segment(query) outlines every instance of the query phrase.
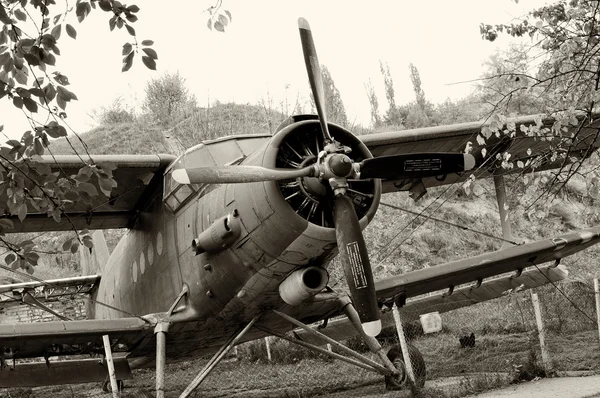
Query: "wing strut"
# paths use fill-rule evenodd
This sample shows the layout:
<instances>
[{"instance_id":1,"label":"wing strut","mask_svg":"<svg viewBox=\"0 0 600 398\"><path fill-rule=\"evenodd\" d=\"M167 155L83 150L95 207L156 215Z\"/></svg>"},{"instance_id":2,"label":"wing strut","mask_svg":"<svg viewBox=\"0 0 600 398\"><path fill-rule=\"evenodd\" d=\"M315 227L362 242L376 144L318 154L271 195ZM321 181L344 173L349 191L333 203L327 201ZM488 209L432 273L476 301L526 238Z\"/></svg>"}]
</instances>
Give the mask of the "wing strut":
<instances>
[{"instance_id":1,"label":"wing strut","mask_svg":"<svg viewBox=\"0 0 600 398\"><path fill-rule=\"evenodd\" d=\"M510 220L510 213L509 205L507 200L504 176L500 168L496 168L493 177L501 225L503 238L505 241L502 246L501 249L512 246L508 241L514 242L516 244L521 244L525 242L524 239L513 236Z\"/></svg>"},{"instance_id":2,"label":"wing strut","mask_svg":"<svg viewBox=\"0 0 600 398\"><path fill-rule=\"evenodd\" d=\"M179 398L187 398L202 382L209 374L212 370L221 360L239 341L253 326L255 322L259 319L260 315L252 319L242 330L237 333L232 335L225 343L215 354L209 361L198 375L194 379L182 393Z\"/></svg>"}]
</instances>

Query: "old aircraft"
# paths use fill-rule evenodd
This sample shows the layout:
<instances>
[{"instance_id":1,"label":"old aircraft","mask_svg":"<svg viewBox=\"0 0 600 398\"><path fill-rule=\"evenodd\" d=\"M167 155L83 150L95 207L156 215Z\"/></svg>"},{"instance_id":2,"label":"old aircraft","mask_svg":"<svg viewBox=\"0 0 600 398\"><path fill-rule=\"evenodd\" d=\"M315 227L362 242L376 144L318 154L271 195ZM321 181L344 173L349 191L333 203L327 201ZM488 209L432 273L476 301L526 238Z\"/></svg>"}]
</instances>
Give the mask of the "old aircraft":
<instances>
[{"instance_id":1,"label":"old aircraft","mask_svg":"<svg viewBox=\"0 0 600 398\"><path fill-rule=\"evenodd\" d=\"M128 228L127 232L110 255L100 232L95 234L95 248L83 251L82 268L91 275L48 281L36 281L0 286L0 291L44 309L43 299L54 295L88 294L88 319L0 325L1 360L11 368L0 371L0 386L6 387L102 381L110 369L111 381L129 378L133 367L156 366L156 397L164 396L165 362L215 355L180 396L188 396L235 344L273 334L384 375L389 386L402 386L407 380L403 359L396 354L386 355L375 337L381 329L381 309L394 304L416 312L445 303L455 308L500 296L502 292L518 286L533 287L566 277L566 270L556 266L562 258L600 242L600 228L593 228L531 243L522 243L512 236L504 186L504 174L530 170L501 168L495 155L509 149L514 160L536 165L536 171L564 167L565 160L544 155L551 142L526 134L527 126L552 127L554 120L528 117L515 120L515 134L492 137L481 145L475 139L483 124L471 123L357 137L344 128L327 122L321 73L309 24L301 17L299 27L305 61L318 115L302 115L289 118L271 135L234 136L201 143L181 155L93 156L95 163L114 162L117 185L110 199L98 197L91 207L76 202L61 223L33 211L21 222L14 217L14 232ZM490 253L374 281L362 231L374 217L382 194L405 190L420 196L429 187L465 182L471 176L494 178L504 239L515 244ZM568 159L586 157L597 148L600 123L582 116L571 139ZM353 332L361 335L379 363L340 345L343 355L318 348L318 339L346 337ZM350 294L329 288L327 268L339 253ZM59 167L66 173L76 173L82 159L71 155L44 160L52 167ZM306 325L342 314L348 318L318 330ZM10 359L46 357L46 362L19 363L10 367ZM76 355L106 352L106 362ZM291 338L284 333L298 327L307 338ZM415 299L419 295L444 290L445 294ZM515 272L505 278L488 280L492 276ZM424 368L416 383L425 382ZM542 268L537 266L548 261L552 265ZM411 349L410 355L419 357L418 351ZM473 281L472 287L458 287Z\"/></svg>"}]
</instances>

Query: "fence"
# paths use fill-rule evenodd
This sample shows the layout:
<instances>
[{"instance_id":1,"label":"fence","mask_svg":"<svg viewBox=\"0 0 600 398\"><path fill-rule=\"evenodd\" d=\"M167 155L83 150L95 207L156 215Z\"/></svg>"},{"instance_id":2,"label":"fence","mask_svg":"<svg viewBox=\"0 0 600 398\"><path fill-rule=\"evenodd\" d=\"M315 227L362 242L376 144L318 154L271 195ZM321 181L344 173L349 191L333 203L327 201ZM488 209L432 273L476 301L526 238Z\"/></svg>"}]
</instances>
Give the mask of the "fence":
<instances>
[{"instance_id":1,"label":"fence","mask_svg":"<svg viewBox=\"0 0 600 398\"><path fill-rule=\"evenodd\" d=\"M404 321L402 327L406 343L417 348L422 355L427 368L428 390L434 390L434 395L444 397L462 396L465 390L472 392L517 380L531 380L537 377L568 374L572 372L600 372L600 332L598 327L600 296L597 279L590 281L574 281L545 286L535 290L512 293L498 299L447 312L438 306L434 309L441 312L442 331L425 334L419 321ZM382 376L304 349L272 337L238 346L215 370L201 386L197 396L210 397L241 396L313 396L367 385L379 392L384 391ZM0 397L12 398L35 397L110 397L111 394L103 392L98 382L78 385L0 390ZM166 397L177 397L208 360L202 360L168 365L166 369ZM121 397L153 397L154 369L134 370L135 379L126 381ZM393 321L382 333L380 338L385 348L399 343L396 326ZM365 347L356 339L350 339L347 344L369 356ZM413 369L418 375L421 364L413 361ZM402 321L403 308L397 312Z\"/></svg>"}]
</instances>

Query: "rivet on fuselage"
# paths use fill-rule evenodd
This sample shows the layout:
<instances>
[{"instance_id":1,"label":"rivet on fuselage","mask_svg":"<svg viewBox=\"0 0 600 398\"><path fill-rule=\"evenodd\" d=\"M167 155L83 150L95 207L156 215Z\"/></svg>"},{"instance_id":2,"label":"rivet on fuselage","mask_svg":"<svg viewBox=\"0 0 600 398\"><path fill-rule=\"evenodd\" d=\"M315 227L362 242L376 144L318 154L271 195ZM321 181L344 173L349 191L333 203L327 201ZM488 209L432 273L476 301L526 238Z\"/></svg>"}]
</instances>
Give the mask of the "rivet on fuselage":
<instances>
[{"instance_id":1,"label":"rivet on fuselage","mask_svg":"<svg viewBox=\"0 0 600 398\"><path fill-rule=\"evenodd\" d=\"M206 292L206 296L211 297L215 296L214 295L211 290L209 290Z\"/></svg>"},{"instance_id":2,"label":"rivet on fuselage","mask_svg":"<svg viewBox=\"0 0 600 398\"><path fill-rule=\"evenodd\" d=\"M237 293L237 297L239 298L243 298L246 294L246 291L245 290L241 290Z\"/></svg>"},{"instance_id":3,"label":"rivet on fuselage","mask_svg":"<svg viewBox=\"0 0 600 398\"><path fill-rule=\"evenodd\" d=\"M211 271L212 269L212 268L211 264L206 264L203 266L206 271Z\"/></svg>"}]
</instances>

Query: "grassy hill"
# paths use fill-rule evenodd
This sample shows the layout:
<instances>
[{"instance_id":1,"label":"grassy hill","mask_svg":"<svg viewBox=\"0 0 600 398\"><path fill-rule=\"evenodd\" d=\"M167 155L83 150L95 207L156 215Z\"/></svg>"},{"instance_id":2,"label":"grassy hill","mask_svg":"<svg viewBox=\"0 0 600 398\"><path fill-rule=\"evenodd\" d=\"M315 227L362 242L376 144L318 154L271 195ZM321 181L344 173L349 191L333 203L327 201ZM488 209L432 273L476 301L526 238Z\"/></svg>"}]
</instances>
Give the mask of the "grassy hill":
<instances>
[{"instance_id":1,"label":"grassy hill","mask_svg":"<svg viewBox=\"0 0 600 398\"><path fill-rule=\"evenodd\" d=\"M415 203L404 193L384 195L382 201L399 207L429 215L467 227L467 230L422 218L382 205L375 219L365 232L373 263L376 277L384 277L498 249L503 242L468 230L481 231L501 237L500 226L493 186L490 181L478 181L469 195L461 189L432 189L420 203ZM190 147L204 140L229 135L272 131L286 117L282 114L256 105L217 104L210 108L197 108L174 126L163 127L150 123L146 117L133 122L107 125L98 127L77 137L69 137L70 144L64 139L52 141L51 150L57 154L74 153L71 145L81 153L83 140L91 154L144 154L177 152L167 141L176 141L180 148ZM593 225L599 219L593 199L586 198L585 180L577 177L567 185L564 195L549 204L544 201L526 209L524 204L531 202L537 192L530 190L520 181L508 186L509 196L513 210L512 219L515 234L528 240L534 240ZM571 277L588 279L599 274L588 257L598 252L593 248L588 254L576 256L572 259ZM333 270L334 279L341 279L339 273Z\"/></svg>"}]
</instances>

